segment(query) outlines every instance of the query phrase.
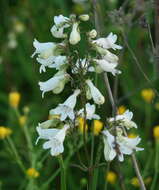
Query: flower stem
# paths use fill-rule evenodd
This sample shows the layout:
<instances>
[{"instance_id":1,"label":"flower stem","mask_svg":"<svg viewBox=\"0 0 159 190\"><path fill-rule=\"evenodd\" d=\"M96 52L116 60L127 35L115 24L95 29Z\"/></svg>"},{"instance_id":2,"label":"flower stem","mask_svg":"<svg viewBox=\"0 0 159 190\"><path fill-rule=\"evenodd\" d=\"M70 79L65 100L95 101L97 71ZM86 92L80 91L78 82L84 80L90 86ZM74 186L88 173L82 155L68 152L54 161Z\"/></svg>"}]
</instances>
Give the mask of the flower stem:
<instances>
[{"instance_id":1,"label":"flower stem","mask_svg":"<svg viewBox=\"0 0 159 190\"><path fill-rule=\"evenodd\" d=\"M59 155L58 158L59 163L61 171L61 190L66 190L66 181L65 168L63 160L62 155Z\"/></svg>"},{"instance_id":2,"label":"flower stem","mask_svg":"<svg viewBox=\"0 0 159 190\"><path fill-rule=\"evenodd\" d=\"M22 171L25 173L25 171L26 171L24 166L21 160L16 148L11 138L9 137L7 137L7 140L10 146L12 151L15 156L17 162Z\"/></svg>"},{"instance_id":3,"label":"flower stem","mask_svg":"<svg viewBox=\"0 0 159 190\"><path fill-rule=\"evenodd\" d=\"M156 140L156 150L155 165L155 172L151 187L151 189L149 190L154 190L155 188L156 183L158 178L159 168L159 140Z\"/></svg>"}]
</instances>

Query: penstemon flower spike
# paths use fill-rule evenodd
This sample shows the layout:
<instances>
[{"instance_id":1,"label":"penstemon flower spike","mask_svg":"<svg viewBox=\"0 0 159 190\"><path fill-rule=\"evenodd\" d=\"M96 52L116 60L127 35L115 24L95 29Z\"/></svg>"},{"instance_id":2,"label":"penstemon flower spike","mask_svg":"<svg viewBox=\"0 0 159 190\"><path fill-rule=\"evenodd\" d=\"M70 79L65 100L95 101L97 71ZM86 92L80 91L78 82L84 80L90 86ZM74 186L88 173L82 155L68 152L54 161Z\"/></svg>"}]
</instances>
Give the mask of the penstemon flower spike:
<instances>
[{"instance_id":1,"label":"penstemon flower spike","mask_svg":"<svg viewBox=\"0 0 159 190\"><path fill-rule=\"evenodd\" d=\"M95 72L97 75L101 73L110 73L114 76L121 73L121 71L117 69L119 59L117 55L111 52L111 50L119 50L123 47L117 44L116 45L117 38L116 34L111 33L105 38L97 38L97 32L95 29L91 29L85 32L88 43L86 49L82 55L79 52L80 41L83 40L80 31L82 31L81 22L89 22L89 15L82 15L78 16L74 15L67 17L60 15L54 17L54 24L50 30L54 38L58 38L59 43L55 42L40 43L35 39L33 43L35 50L32 56L38 55L36 59L40 67L40 73L45 72L49 69L56 71L56 74L46 81L44 82L39 82L40 89L42 92L42 97L44 97L45 92L53 92L54 94L58 94L62 93L67 83L72 86L73 92L63 103L59 103L56 107L50 110L50 114L53 119L50 119L40 124L37 128L38 135L37 142L42 139L47 141L43 144L43 149L50 149L51 156L58 156L64 152L64 141L66 136L69 136L69 131L73 129L78 134L77 126L82 120L82 129L84 137L84 143L85 149L87 149L86 144L87 143L86 132L89 133L87 121L100 120L101 118L96 112L96 104L102 106L105 102L105 98L100 91L94 84L91 73ZM132 121L133 113L128 110L125 113L106 119L109 127L105 127L101 134L103 138L104 146L104 156L106 161L111 161L116 157L118 157L119 161L124 161L124 155L131 155L135 151L140 151L144 149L136 146L141 142L141 138L138 137L131 139L125 135L125 130L128 130L132 128L137 128L136 122ZM91 99L93 99L94 104L91 104Z\"/></svg>"}]
</instances>

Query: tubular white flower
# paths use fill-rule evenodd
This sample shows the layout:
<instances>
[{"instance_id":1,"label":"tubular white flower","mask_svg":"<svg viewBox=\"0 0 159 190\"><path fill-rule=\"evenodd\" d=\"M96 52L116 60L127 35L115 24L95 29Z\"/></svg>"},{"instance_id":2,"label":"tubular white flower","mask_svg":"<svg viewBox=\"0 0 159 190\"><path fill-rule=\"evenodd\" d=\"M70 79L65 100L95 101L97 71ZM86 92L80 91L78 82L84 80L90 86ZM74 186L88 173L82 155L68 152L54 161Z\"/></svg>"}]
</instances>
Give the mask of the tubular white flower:
<instances>
[{"instance_id":1,"label":"tubular white flower","mask_svg":"<svg viewBox=\"0 0 159 190\"><path fill-rule=\"evenodd\" d=\"M84 106L86 106L86 119L90 120L95 119L99 120L100 118L100 116L96 114L95 113L95 109L96 109L94 104L92 105L89 103L88 103ZM80 116L84 118L84 108L83 108L78 111L78 115L82 115Z\"/></svg>"},{"instance_id":2,"label":"tubular white flower","mask_svg":"<svg viewBox=\"0 0 159 190\"><path fill-rule=\"evenodd\" d=\"M47 139L48 141L43 144L43 148L45 149L49 149L50 147L51 151L50 151L52 156L56 156L60 154L64 151L63 143L66 135L67 130L69 129L69 125L66 124L62 129L45 129L37 128L37 130L39 134L38 140L41 139Z\"/></svg>"},{"instance_id":3,"label":"tubular white flower","mask_svg":"<svg viewBox=\"0 0 159 190\"><path fill-rule=\"evenodd\" d=\"M45 92L52 91L57 88L59 87L60 83L64 80L68 80L69 75L67 73L61 72L61 74L57 73L55 76L48 80L44 82L39 82L40 89L42 92L42 97L44 97Z\"/></svg>"},{"instance_id":4,"label":"tubular white flower","mask_svg":"<svg viewBox=\"0 0 159 190\"><path fill-rule=\"evenodd\" d=\"M66 56L62 56L58 55L60 56L50 56L50 57L46 59L39 58L35 59L39 62L38 63L42 64L41 65L39 70L41 74L41 72L46 72L46 68L44 67L52 68L56 68L56 70L60 70L62 66L67 64L67 58Z\"/></svg>"},{"instance_id":5,"label":"tubular white flower","mask_svg":"<svg viewBox=\"0 0 159 190\"><path fill-rule=\"evenodd\" d=\"M118 56L117 56L109 51L110 50L105 50L105 55L104 53L103 59L107 60L109 62L118 62L119 59Z\"/></svg>"},{"instance_id":6,"label":"tubular white flower","mask_svg":"<svg viewBox=\"0 0 159 190\"><path fill-rule=\"evenodd\" d=\"M117 153L116 152L114 148L115 144L114 145L115 139L115 137L114 136L110 134L108 130L105 130L101 133L103 133L104 149L104 154L106 162L107 161L112 161L115 157Z\"/></svg>"},{"instance_id":7,"label":"tubular white flower","mask_svg":"<svg viewBox=\"0 0 159 190\"><path fill-rule=\"evenodd\" d=\"M55 50L57 47L56 43L51 42L43 43L38 42L35 38L33 44L33 45L36 49L34 53L33 53L31 57L34 57L34 55L38 54L40 58L42 58L46 59L50 56L54 55L55 51Z\"/></svg>"},{"instance_id":8,"label":"tubular white flower","mask_svg":"<svg viewBox=\"0 0 159 190\"><path fill-rule=\"evenodd\" d=\"M80 24L77 22L75 22L72 27L72 29L69 40L70 44L75 45L81 40L79 29L78 25Z\"/></svg>"},{"instance_id":9,"label":"tubular white flower","mask_svg":"<svg viewBox=\"0 0 159 190\"><path fill-rule=\"evenodd\" d=\"M64 33L64 27L60 27L59 29L56 25L53 25L52 29L51 27L51 32L54 37L59 38L66 38L67 36L68 35Z\"/></svg>"},{"instance_id":10,"label":"tubular white flower","mask_svg":"<svg viewBox=\"0 0 159 190\"><path fill-rule=\"evenodd\" d=\"M134 138L130 138L122 136L117 136L117 138L116 139L119 146L119 149L121 154L118 155L119 161L123 161L124 159L123 155L125 154L126 155L130 155L134 152L132 151L141 151L145 149L137 147L138 143L139 144L141 140L142 139L138 137Z\"/></svg>"},{"instance_id":11,"label":"tubular white flower","mask_svg":"<svg viewBox=\"0 0 159 190\"><path fill-rule=\"evenodd\" d=\"M141 151L145 149L137 147L141 140L142 139L138 137L134 138L129 138L121 135L117 135L116 140L115 137L107 130L105 130L101 133L103 133L104 147L104 153L106 161L112 161L115 157L117 154L119 161L123 161L124 159L124 154L126 155L130 155L134 152L132 151ZM118 150L115 148L118 147ZM115 143L117 144L115 147Z\"/></svg>"},{"instance_id":12,"label":"tubular white flower","mask_svg":"<svg viewBox=\"0 0 159 190\"><path fill-rule=\"evenodd\" d=\"M131 121L133 117L133 113L128 110L126 110L123 114L119 115L118 115L114 118L110 118L108 121L110 122L119 121L122 123L120 124L124 126L128 129L133 128L137 128L137 126L135 122Z\"/></svg>"},{"instance_id":13,"label":"tubular white flower","mask_svg":"<svg viewBox=\"0 0 159 190\"><path fill-rule=\"evenodd\" d=\"M59 104L55 109L50 110L50 114L53 115L55 114L60 115L60 120L63 121L68 117L72 120L74 120L75 116L74 114L74 110L73 110L76 104L77 98L77 96L80 94L80 90L78 89L76 90L75 90L73 94L68 98L66 100L63 104Z\"/></svg>"},{"instance_id":14,"label":"tubular white flower","mask_svg":"<svg viewBox=\"0 0 159 190\"><path fill-rule=\"evenodd\" d=\"M116 45L115 43L117 40L117 35L116 35L112 33L111 33L105 38L100 38L96 40L95 40L91 42L102 48L106 49L110 49L111 48L115 50L118 49L122 49L122 46Z\"/></svg>"},{"instance_id":15,"label":"tubular white flower","mask_svg":"<svg viewBox=\"0 0 159 190\"><path fill-rule=\"evenodd\" d=\"M93 85L92 81L88 79L87 81L86 79L86 84L87 84L90 90L91 94L92 97L95 103L100 105L104 103L105 102L105 98L104 97L97 88Z\"/></svg>"},{"instance_id":16,"label":"tubular white flower","mask_svg":"<svg viewBox=\"0 0 159 190\"><path fill-rule=\"evenodd\" d=\"M70 19L67 17L62 16L64 15L58 15L60 16L55 16L54 18L54 22L57 28L58 26L58 28L62 27L66 28L70 26L69 21L70 23Z\"/></svg>"},{"instance_id":17,"label":"tubular white flower","mask_svg":"<svg viewBox=\"0 0 159 190\"><path fill-rule=\"evenodd\" d=\"M100 66L103 71L112 73L115 77L116 74L120 74L122 72L116 69L116 68L118 64L117 62L112 63L114 62L109 62L104 59L101 59L97 60L96 58L96 61L95 59L96 63Z\"/></svg>"}]
</instances>

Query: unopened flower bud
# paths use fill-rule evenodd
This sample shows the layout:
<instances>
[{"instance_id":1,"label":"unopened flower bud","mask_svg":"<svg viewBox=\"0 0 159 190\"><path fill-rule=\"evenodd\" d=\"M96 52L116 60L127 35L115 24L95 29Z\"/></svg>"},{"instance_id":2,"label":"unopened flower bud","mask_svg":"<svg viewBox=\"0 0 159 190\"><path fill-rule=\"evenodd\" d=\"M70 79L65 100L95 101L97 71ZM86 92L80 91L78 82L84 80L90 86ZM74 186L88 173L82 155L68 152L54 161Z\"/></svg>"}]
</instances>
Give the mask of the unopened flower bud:
<instances>
[{"instance_id":1,"label":"unopened flower bud","mask_svg":"<svg viewBox=\"0 0 159 190\"><path fill-rule=\"evenodd\" d=\"M89 37L93 39L97 36L97 31L94 29L89 32Z\"/></svg>"},{"instance_id":2,"label":"unopened flower bud","mask_svg":"<svg viewBox=\"0 0 159 190\"><path fill-rule=\"evenodd\" d=\"M89 15L87 14L83 14L79 16L79 19L82 21L88 21L89 19Z\"/></svg>"},{"instance_id":3,"label":"unopened flower bud","mask_svg":"<svg viewBox=\"0 0 159 190\"><path fill-rule=\"evenodd\" d=\"M70 44L75 45L81 40L79 29L78 27L79 23L77 23L77 22L73 24L72 31L70 35L70 36L69 40Z\"/></svg>"}]
</instances>

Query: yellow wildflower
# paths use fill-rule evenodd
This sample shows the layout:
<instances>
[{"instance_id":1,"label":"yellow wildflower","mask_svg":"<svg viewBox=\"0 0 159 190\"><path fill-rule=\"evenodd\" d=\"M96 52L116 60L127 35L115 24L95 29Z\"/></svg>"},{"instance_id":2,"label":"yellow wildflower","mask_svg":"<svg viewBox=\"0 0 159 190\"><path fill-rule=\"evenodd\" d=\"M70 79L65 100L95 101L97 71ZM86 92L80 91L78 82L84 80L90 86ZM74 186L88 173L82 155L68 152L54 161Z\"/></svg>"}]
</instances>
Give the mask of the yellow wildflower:
<instances>
[{"instance_id":1,"label":"yellow wildflower","mask_svg":"<svg viewBox=\"0 0 159 190\"><path fill-rule=\"evenodd\" d=\"M80 117L76 120L78 120L78 126L81 133L85 132L84 131L84 118ZM89 130L88 129L88 125L86 123L85 127L85 131Z\"/></svg>"},{"instance_id":2,"label":"yellow wildflower","mask_svg":"<svg viewBox=\"0 0 159 190\"><path fill-rule=\"evenodd\" d=\"M3 139L10 135L12 132L12 130L3 126L0 126L0 139Z\"/></svg>"},{"instance_id":3,"label":"yellow wildflower","mask_svg":"<svg viewBox=\"0 0 159 190\"><path fill-rule=\"evenodd\" d=\"M144 100L148 103L149 103L154 99L155 95L154 91L151 89L144 89L141 91L141 95Z\"/></svg>"},{"instance_id":4,"label":"yellow wildflower","mask_svg":"<svg viewBox=\"0 0 159 190\"><path fill-rule=\"evenodd\" d=\"M115 174L113 171L109 171L106 176L106 180L111 184L114 184L116 182L117 178L116 172Z\"/></svg>"},{"instance_id":5,"label":"yellow wildflower","mask_svg":"<svg viewBox=\"0 0 159 190\"><path fill-rule=\"evenodd\" d=\"M157 127L156 125L153 129L153 135L155 139L159 140L159 124Z\"/></svg>"},{"instance_id":6,"label":"yellow wildflower","mask_svg":"<svg viewBox=\"0 0 159 190\"><path fill-rule=\"evenodd\" d=\"M140 187L140 185L139 181L137 177L133 177L131 180L131 184L136 187Z\"/></svg>"},{"instance_id":7,"label":"yellow wildflower","mask_svg":"<svg viewBox=\"0 0 159 190\"><path fill-rule=\"evenodd\" d=\"M39 172L34 168L31 168L27 169L26 173L29 177L34 178L40 177L38 176L40 175Z\"/></svg>"},{"instance_id":8,"label":"yellow wildflower","mask_svg":"<svg viewBox=\"0 0 159 190\"><path fill-rule=\"evenodd\" d=\"M24 114L23 116L20 116L19 119L19 123L22 127L23 126L26 124L27 118Z\"/></svg>"},{"instance_id":9,"label":"yellow wildflower","mask_svg":"<svg viewBox=\"0 0 159 190\"><path fill-rule=\"evenodd\" d=\"M122 114L126 111L126 107L123 105L121 106L119 106L117 112L117 113L121 115Z\"/></svg>"},{"instance_id":10,"label":"yellow wildflower","mask_svg":"<svg viewBox=\"0 0 159 190\"><path fill-rule=\"evenodd\" d=\"M20 100L20 96L21 98L20 93L16 92L11 92L9 95L9 102L10 106L14 107L12 108L17 108L19 104Z\"/></svg>"},{"instance_id":11,"label":"yellow wildflower","mask_svg":"<svg viewBox=\"0 0 159 190\"><path fill-rule=\"evenodd\" d=\"M94 135L99 135L99 134L103 127L103 123L102 122L98 120L94 120L93 125L93 131Z\"/></svg>"},{"instance_id":12,"label":"yellow wildflower","mask_svg":"<svg viewBox=\"0 0 159 190\"><path fill-rule=\"evenodd\" d=\"M128 137L131 138L136 138L138 136L136 134L132 133L128 134Z\"/></svg>"}]
</instances>

